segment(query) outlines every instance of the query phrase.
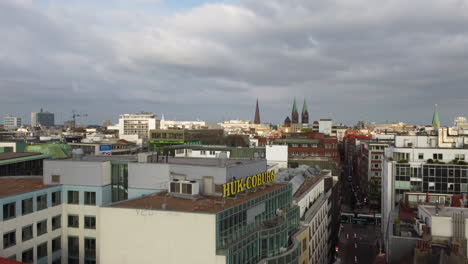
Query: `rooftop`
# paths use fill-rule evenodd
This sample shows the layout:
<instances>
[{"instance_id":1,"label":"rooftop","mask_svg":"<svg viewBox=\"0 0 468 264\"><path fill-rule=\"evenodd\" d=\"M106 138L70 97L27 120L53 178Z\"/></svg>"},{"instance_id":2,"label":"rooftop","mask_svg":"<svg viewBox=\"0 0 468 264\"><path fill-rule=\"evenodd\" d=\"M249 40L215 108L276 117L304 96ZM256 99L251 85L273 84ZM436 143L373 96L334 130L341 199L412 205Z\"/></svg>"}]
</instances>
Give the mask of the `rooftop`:
<instances>
[{"instance_id":1,"label":"rooftop","mask_svg":"<svg viewBox=\"0 0 468 264\"><path fill-rule=\"evenodd\" d=\"M12 152L9 152L5 153L0 153L0 160L4 160L11 159L19 158L33 156L37 155L41 155L41 153L35 152L28 152L20 153Z\"/></svg>"},{"instance_id":2,"label":"rooftop","mask_svg":"<svg viewBox=\"0 0 468 264\"><path fill-rule=\"evenodd\" d=\"M305 177L304 182L297 190L294 194L294 198L298 198L300 197L307 191L324 177L330 174L330 171L328 170L323 170L316 174L312 177Z\"/></svg>"},{"instance_id":3,"label":"rooftop","mask_svg":"<svg viewBox=\"0 0 468 264\"><path fill-rule=\"evenodd\" d=\"M183 158L169 157L168 162L170 164L186 165L205 166L209 166L218 167L219 165L220 159L212 158ZM239 165L248 164L252 164L261 161L265 162L267 160L263 159L252 160L240 159L226 159L226 165L222 167L233 167Z\"/></svg>"},{"instance_id":4,"label":"rooftop","mask_svg":"<svg viewBox=\"0 0 468 264\"><path fill-rule=\"evenodd\" d=\"M170 195L166 192L146 196L132 200L122 202L111 205L111 207L126 208L152 210L162 210L163 203L167 205L165 211L199 212L200 213L217 213L258 197L285 186L287 184L281 184L277 183L270 185L262 185L266 187L257 188L256 192L249 191L244 195L237 195L236 198L226 198L201 195L198 199L193 200L176 197Z\"/></svg>"},{"instance_id":5,"label":"rooftop","mask_svg":"<svg viewBox=\"0 0 468 264\"><path fill-rule=\"evenodd\" d=\"M272 142L277 143L300 143L298 144L305 143L303 144L310 143L318 143L316 144L320 143L320 140L316 139L302 138L277 138Z\"/></svg>"},{"instance_id":6,"label":"rooftop","mask_svg":"<svg viewBox=\"0 0 468 264\"><path fill-rule=\"evenodd\" d=\"M43 184L43 178L40 176L23 176L25 177L17 176L13 176L11 177L0 177L0 198L33 191L40 189L51 187Z\"/></svg>"},{"instance_id":7,"label":"rooftop","mask_svg":"<svg viewBox=\"0 0 468 264\"><path fill-rule=\"evenodd\" d=\"M0 153L0 165L4 165L9 164L21 162L32 160L42 159L49 158L49 156L47 155L43 155L42 153L34 152L28 152L20 153L12 152L8 152L6 153Z\"/></svg>"},{"instance_id":8,"label":"rooftop","mask_svg":"<svg viewBox=\"0 0 468 264\"><path fill-rule=\"evenodd\" d=\"M439 206L438 212L436 214L436 210L435 206L423 205L418 207L421 208L432 216L447 217L452 217L454 213L464 213L465 218L468 218L468 208L449 207Z\"/></svg>"}]
</instances>

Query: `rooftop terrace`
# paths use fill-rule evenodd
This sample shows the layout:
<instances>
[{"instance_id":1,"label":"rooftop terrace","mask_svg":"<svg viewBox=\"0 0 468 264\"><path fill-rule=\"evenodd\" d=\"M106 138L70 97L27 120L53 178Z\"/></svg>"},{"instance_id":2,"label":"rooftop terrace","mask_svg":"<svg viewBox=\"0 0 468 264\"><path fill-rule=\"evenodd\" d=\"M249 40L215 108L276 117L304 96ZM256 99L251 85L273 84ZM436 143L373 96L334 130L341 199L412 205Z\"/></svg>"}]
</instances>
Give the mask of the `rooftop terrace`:
<instances>
[{"instance_id":1,"label":"rooftop terrace","mask_svg":"<svg viewBox=\"0 0 468 264\"><path fill-rule=\"evenodd\" d=\"M185 212L216 213L225 210L261 196L285 186L287 184L278 184L264 185L264 188L258 187L256 192L250 191L246 192L245 195L237 195L236 198L226 198L201 195L198 199L191 200L172 196L165 192L146 196L132 200L122 202L111 205L111 207L126 208L150 210L179 211ZM166 209L162 209L164 203L166 205Z\"/></svg>"},{"instance_id":2,"label":"rooftop terrace","mask_svg":"<svg viewBox=\"0 0 468 264\"><path fill-rule=\"evenodd\" d=\"M43 184L43 178L40 176L23 176L25 177L17 176L12 177L0 177L0 198L19 194L34 191L36 190L51 187Z\"/></svg>"}]
</instances>

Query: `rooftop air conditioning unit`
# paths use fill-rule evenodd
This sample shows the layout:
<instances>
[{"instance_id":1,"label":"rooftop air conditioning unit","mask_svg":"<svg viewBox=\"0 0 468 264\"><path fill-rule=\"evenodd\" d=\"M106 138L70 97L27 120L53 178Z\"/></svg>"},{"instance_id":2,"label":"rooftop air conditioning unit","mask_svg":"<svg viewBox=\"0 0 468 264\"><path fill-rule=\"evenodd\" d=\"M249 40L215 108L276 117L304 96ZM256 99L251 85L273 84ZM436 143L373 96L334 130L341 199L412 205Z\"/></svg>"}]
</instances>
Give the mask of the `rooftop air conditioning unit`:
<instances>
[{"instance_id":1,"label":"rooftop air conditioning unit","mask_svg":"<svg viewBox=\"0 0 468 264\"><path fill-rule=\"evenodd\" d=\"M199 193L199 183L196 181L182 181L174 180L170 182L169 191L171 193L183 194L190 195L198 195Z\"/></svg>"}]
</instances>

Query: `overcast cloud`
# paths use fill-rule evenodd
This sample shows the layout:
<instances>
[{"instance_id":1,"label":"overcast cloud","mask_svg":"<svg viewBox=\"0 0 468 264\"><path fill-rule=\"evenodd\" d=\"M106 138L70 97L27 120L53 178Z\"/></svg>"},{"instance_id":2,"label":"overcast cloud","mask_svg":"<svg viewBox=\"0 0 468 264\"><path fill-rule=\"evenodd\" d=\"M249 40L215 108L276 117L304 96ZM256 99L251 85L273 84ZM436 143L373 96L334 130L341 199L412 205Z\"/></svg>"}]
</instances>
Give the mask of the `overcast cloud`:
<instances>
[{"instance_id":1,"label":"overcast cloud","mask_svg":"<svg viewBox=\"0 0 468 264\"><path fill-rule=\"evenodd\" d=\"M291 104L295 96L301 104L307 98L311 120L331 117L338 121L353 123L357 120L384 122L398 120L416 123L430 123L433 104L439 103L442 124L450 124L456 115L468 116L468 0L385 0L381 1L361 0L250 0L211 2L180 0L179 5L161 0L130 0L108 1L54 1L0 0L0 115L11 113L21 116L29 122L29 113L42 107L56 113L59 122L70 118L72 108L90 115L85 122L98 124L104 119L116 119L118 114L144 110L165 114L166 118L189 119L201 118L210 121L232 118L253 119L256 97L260 102L262 121L280 123L291 111Z\"/></svg>"}]
</instances>

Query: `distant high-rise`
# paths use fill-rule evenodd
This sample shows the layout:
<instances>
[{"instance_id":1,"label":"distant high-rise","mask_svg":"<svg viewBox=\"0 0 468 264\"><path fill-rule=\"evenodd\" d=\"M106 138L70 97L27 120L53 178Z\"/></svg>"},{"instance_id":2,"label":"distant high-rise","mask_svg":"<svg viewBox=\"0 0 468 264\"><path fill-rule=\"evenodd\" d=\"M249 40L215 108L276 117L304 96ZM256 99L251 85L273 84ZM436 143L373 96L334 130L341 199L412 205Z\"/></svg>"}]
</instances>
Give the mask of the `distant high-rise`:
<instances>
[{"instance_id":1,"label":"distant high-rise","mask_svg":"<svg viewBox=\"0 0 468 264\"><path fill-rule=\"evenodd\" d=\"M438 112L438 105L436 104L435 103L433 118L432 122L432 126L437 129L440 127L440 124Z\"/></svg>"},{"instance_id":2,"label":"distant high-rise","mask_svg":"<svg viewBox=\"0 0 468 264\"><path fill-rule=\"evenodd\" d=\"M20 127L22 124L22 119L19 117L14 116L10 115L4 117L4 122L3 124L6 129L14 129Z\"/></svg>"},{"instance_id":3,"label":"distant high-rise","mask_svg":"<svg viewBox=\"0 0 468 264\"><path fill-rule=\"evenodd\" d=\"M261 123L259 109L258 99L257 98L256 107L254 121L255 124L259 124Z\"/></svg>"},{"instance_id":4,"label":"distant high-rise","mask_svg":"<svg viewBox=\"0 0 468 264\"><path fill-rule=\"evenodd\" d=\"M31 115L31 125L32 127L36 127L41 126L50 127L55 125L54 118L54 113L51 113L47 111L43 111L42 107L40 110L40 112L32 112Z\"/></svg>"},{"instance_id":5,"label":"distant high-rise","mask_svg":"<svg viewBox=\"0 0 468 264\"><path fill-rule=\"evenodd\" d=\"M308 124L309 122L309 116L307 104L306 100L304 98L304 101L302 111L301 118L302 124Z\"/></svg>"},{"instance_id":6,"label":"distant high-rise","mask_svg":"<svg viewBox=\"0 0 468 264\"><path fill-rule=\"evenodd\" d=\"M291 119L291 123L294 124L298 124L299 122L299 115L298 113L296 100L294 97L293 109L292 110Z\"/></svg>"}]
</instances>

